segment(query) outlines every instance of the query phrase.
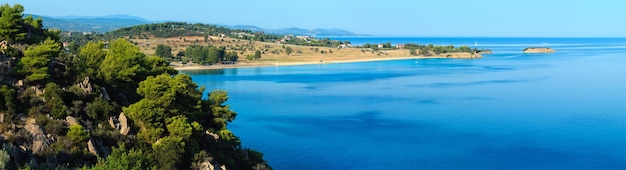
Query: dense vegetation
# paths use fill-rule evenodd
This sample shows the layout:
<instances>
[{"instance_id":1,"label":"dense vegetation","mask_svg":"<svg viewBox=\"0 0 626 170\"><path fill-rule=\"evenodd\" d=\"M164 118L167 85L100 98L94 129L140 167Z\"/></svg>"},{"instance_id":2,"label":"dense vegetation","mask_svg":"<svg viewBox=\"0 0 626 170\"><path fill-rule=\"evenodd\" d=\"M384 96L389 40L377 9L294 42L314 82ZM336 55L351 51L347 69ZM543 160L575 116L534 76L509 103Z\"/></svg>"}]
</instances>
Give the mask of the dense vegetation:
<instances>
[{"instance_id":1,"label":"dense vegetation","mask_svg":"<svg viewBox=\"0 0 626 170\"><path fill-rule=\"evenodd\" d=\"M217 47L209 45L205 46L195 45L191 45L186 48L184 54L186 57L191 59L193 63L206 64L214 64L218 62L236 62L239 57L237 53L233 51L227 52L224 46Z\"/></svg>"},{"instance_id":2,"label":"dense vegetation","mask_svg":"<svg viewBox=\"0 0 626 170\"><path fill-rule=\"evenodd\" d=\"M446 53L455 52L477 52L477 49L471 49L470 47L466 46L454 47L453 45L443 46L435 46L431 44L427 45L413 44L405 44L405 48L418 50L423 52L430 51L431 51L436 54Z\"/></svg>"},{"instance_id":3,"label":"dense vegetation","mask_svg":"<svg viewBox=\"0 0 626 170\"><path fill-rule=\"evenodd\" d=\"M266 34L263 32L254 32L247 30L231 29L219 26L195 23L197 24L190 24L182 22L164 22L166 23L147 24L131 27L119 29L105 34L104 37L110 39L125 37L149 38L151 35L156 37L163 38L183 36L206 36L216 36L227 37L244 40L249 40L267 42L279 42L287 44L314 46L335 47L350 42L331 40L327 38L321 39L317 39L306 36L280 35L276 34Z\"/></svg>"},{"instance_id":4,"label":"dense vegetation","mask_svg":"<svg viewBox=\"0 0 626 170\"><path fill-rule=\"evenodd\" d=\"M479 52L479 50L477 49L471 49L470 47L466 46L454 47L453 45L443 46L436 46L432 44L425 45L419 44L410 43L408 44L404 44L403 48L408 49L410 50L410 54L413 55L422 55L426 56L433 55L430 53L434 53L436 55L444 53L459 52ZM373 51L377 51L383 49L396 49L397 47L392 46L390 42L386 42L388 43L380 44L383 46L379 48L378 44L371 44L367 43L362 45L357 47L364 48L369 48L373 50Z\"/></svg>"},{"instance_id":5,"label":"dense vegetation","mask_svg":"<svg viewBox=\"0 0 626 170\"><path fill-rule=\"evenodd\" d=\"M186 36L203 36L205 41L207 41L208 36L213 36L226 37L244 40L267 42L278 42L287 44L315 46L336 47L350 42L331 40L327 38L323 39L317 39L306 36L280 35L274 34L267 34L263 32L253 32L249 30L245 30L231 29L219 26L195 23L197 24L191 24L183 22L166 22L160 23L146 24L124 28L102 34L94 32L90 33L70 32L63 33L62 42L77 42L79 45L84 44L90 41L107 41L119 38L129 38L148 39L151 37L164 38Z\"/></svg>"},{"instance_id":6,"label":"dense vegetation","mask_svg":"<svg viewBox=\"0 0 626 170\"><path fill-rule=\"evenodd\" d=\"M223 166L229 169L270 169L263 159L261 153L242 147L239 139L225 127L236 118L237 113L224 104L228 99L226 91L216 90L203 97L205 88L194 83L188 75L178 73L160 56L146 57L136 46L124 39L113 39L107 42L89 40L81 44L64 48L59 39L59 33L43 29L40 19L23 18L23 7L19 5L10 6L6 4L1 6L0 25L0 98L0 169L34 168L39 169L73 168L96 169L202 169ZM168 51L165 46L160 51Z\"/></svg>"},{"instance_id":7,"label":"dense vegetation","mask_svg":"<svg viewBox=\"0 0 626 170\"><path fill-rule=\"evenodd\" d=\"M194 24L190 24L183 22L166 22L164 23L145 24L131 27L122 28L114 31L108 32L105 35L105 37L113 39L123 37L134 37L147 38L153 36L160 38L176 37L181 36L196 36L211 35L216 36L220 34L226 34L230 35L237 32L247 33L251 33L251 31L245 30L233 30L223 27L211 25L201 24L200 23Z\"/></svg>"}]
</instances>

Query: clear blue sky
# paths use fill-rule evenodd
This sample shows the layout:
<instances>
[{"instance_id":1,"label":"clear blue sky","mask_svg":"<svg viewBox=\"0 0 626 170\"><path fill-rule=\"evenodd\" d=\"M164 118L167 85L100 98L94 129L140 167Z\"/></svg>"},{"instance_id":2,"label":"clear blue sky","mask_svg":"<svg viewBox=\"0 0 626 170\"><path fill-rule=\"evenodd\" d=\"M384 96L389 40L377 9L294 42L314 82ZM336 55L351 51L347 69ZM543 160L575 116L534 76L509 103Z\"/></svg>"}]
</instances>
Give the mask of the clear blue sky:
<instances>
[{"instance_id":1,"label":"clear blue sky","mask_svg":"<svg viewBox=\"0 0 626 170\"><path fill-rule=\"evenodd\" d=\"M295 27L310 29L317 28L338 28L365 34L399 36L488 36L531 37L626 37L626 0L597 0L589 1L567 0L518 0L514 1L496 0L424 0L413 1L407 0L364 0L358 1L324 0L287 0L275 1L241 0L232 1L200 0L94 0L8 0L9 4L19 3L25 6L25 13L29 13L48 16L65 16L69 15L86 16L99 16L117 14L126 14L158 21L168 20L233 25L253 25L268 29Z\"/></svg>"}]
</instances>

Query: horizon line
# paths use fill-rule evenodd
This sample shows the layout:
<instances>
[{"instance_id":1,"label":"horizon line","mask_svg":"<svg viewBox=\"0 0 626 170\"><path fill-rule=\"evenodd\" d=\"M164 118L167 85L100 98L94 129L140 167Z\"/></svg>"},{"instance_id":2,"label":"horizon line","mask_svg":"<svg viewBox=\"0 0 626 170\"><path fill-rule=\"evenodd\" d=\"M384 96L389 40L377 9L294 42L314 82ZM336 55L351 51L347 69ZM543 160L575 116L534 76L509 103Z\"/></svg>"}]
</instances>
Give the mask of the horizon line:
<instances>
[{"instance_id":1,"label":"horizon line","mask_svg":"<svg viewBox=\"0 0 626 170\"><path fill-rule=\"evenodd\" d=\"M338 29L350 32L358 35L350 36L318 36L316 35L312 37L372 37L401 38L399 37L406 38L626 38L626 36L560 36L532 36L534 35L526 36L514 36L496 35L478 36L472 35L450 36L446 35L442 36L438 36L406 35L388 35L380 34L358 33L352 31L347 29L334 27L330 27L324 28L320 27L312 28L306 28L295 26L286 27L282 28L264 28L256 25L248 24L229 24L211 23L200 21L185 21L163 20L152 20L144 18L144 17L127 14L111 14L99 16L88 16L74 15L56 16L35 14L31 14L23 13L24 16L30 15L34 15L46 17L77 17L94 18L101 17L122 16L126 16L139 18L150 22L146 24L154 23L173 22L184 22L192 24L196 24L197 23L211 25L227 27L232 26L252 26L267 30L272 30L289 29L293 28L310 30L321 29ZM124 19L123 17L118 19Z\"/></svg>"}]
</instances>

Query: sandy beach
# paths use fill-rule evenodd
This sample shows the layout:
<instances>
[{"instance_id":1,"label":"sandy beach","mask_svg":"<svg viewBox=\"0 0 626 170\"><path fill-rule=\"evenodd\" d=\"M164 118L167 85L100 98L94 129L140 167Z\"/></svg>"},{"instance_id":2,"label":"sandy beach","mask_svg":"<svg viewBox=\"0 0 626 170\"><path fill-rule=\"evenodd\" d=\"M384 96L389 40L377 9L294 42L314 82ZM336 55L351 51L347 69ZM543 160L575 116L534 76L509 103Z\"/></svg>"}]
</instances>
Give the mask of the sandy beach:
<instances>
[{"instance_id":1,"label":"sandy beach","mask_svg":"<svg viewBox=\"0 0 626 170\"><path fill-rule=\"evenodd\" d=\"M444 55L446 56L441 55L433 56L410 56L392 57L388 57L382 56L378 58L356 59L334 60L308 61L300 61L296 62L284 61L273 62L269 61L260 61L252 62L246 61L240 62L236 64L221 64L211 65L187 64L184 65L179 62L173 62L169 64L177 70L204 70L217 69L238 68L259 67L282 66L306 65L325 64L348 63L362 62L383 61L399 60L416 59L434 59L438 58L443 59L447 58L452 59L468 59L479 58L483 57L479 54L475 54L471 56L467 53L448 53Z\"/></svg>"}]
</instances>

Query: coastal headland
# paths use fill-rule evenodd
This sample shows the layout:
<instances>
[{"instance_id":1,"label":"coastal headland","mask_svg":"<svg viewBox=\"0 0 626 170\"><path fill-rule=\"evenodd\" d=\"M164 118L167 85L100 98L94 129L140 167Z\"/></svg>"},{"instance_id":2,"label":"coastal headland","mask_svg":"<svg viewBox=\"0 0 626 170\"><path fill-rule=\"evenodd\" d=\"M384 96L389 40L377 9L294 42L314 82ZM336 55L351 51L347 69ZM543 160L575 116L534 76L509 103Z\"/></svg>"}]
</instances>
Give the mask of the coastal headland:
<instances>
[{"instance_id":1,"label":"coastal headland","mask_svg":"<svg viewBox=\"0 0 626 170\"><path fill-rule=\"evenodd\" d=\"M315 64L328 64L335 63L376 61L427 58L444 58L465 59L482 58L481 53L467 52L451 52L437 53L430 51L421 53L417 50L412 53L410 49L405 49L396 47L385 49L378 49L354 47L328 47L297 45L244 40L226 37L214 36L208 36L206 41L202 40L206 37L200 36L179 36L181 37L158 38L154 37L129 39L136 44L144 54L155 54L155 46L159 44L170 46L173 54L184 52L186 47L193 45L197 45L204 46L208 45L215 46L223 46L238 53L239 58L238 62L225 64L220 63L209 65L204 65L190 62L176 61L171 61L170 65L179 70L221 69L226 68L261 67L272 66L304 65ZM262 57L257 60L246 60L245 56L254 54L255 50L263 51ZM287 47L292 52L288 54L286 51Z\"/></svg>"}]
</instances>

